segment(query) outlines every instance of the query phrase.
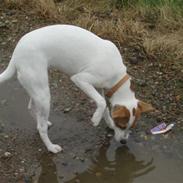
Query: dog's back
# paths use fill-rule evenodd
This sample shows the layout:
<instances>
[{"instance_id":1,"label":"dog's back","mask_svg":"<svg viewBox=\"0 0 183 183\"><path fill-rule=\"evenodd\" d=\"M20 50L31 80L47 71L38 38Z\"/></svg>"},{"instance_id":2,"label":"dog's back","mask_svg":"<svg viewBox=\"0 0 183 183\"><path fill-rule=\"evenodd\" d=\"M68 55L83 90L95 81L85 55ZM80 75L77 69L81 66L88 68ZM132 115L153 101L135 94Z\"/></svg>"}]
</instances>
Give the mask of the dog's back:
<instances>
[{"instance_id":1,"label":"dog's back","mask_svg":"<svg viewBox=\"0 0 183 183\"><path fill-rule=\"evenodd\" d=\"M85 70L92 72L93 68L96 75L96 67L101 73L101 69L106 71L108 73L112 72L111 71L112 68L115 73L122 66L122 62L120 54L118 50L115 45L111 42L100 38L94 34L82 28L70 25L54 25L52 26L48 26L31 32L22 37L15 49L13 56L16 61L16 65L21 65L28 60L26 59L31 57L31 64L38 64L39 60L44 60L48 66L54 66L60 69L70 75L72 75ZM111 63L114 62L114 64Z\"/></svg>"}]
</instances>

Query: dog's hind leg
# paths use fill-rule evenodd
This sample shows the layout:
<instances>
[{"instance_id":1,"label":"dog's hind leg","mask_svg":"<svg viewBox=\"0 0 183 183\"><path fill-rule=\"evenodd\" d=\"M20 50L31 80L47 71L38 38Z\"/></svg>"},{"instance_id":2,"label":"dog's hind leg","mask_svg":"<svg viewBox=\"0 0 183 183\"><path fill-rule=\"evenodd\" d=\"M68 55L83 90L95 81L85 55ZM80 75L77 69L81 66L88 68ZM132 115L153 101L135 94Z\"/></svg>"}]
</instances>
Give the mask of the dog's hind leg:
<instances>
[{"instance_id":1,"label":"dog's hind leg","mask_svg":"<svg viewBox=\"0 0 183 183\"><path fill-rule=\"evenodd\" d=\"M36 118L36 114L33 102L32 98L30 98L28 105L28 109L31 115L35 120Z\"/></svg>"},{"instance_id":2,"label":"dog's hind leg","mask_svg":"<svg viewBox=\"0 0 183 183\"><path fill-rule=\"evenodd\" d=\"M44 74L44 70L39 71L35 71L35 69L28 72L32 74L27 74L28 70L27 72L23 70L22 73L20 70L18 73L18 79L22 85L26 90L30 96L35 107L35 111L37 123L37 127L41 138L44 143L49 151L56 153L62 150L62 149L59 145L53 144L50 140L48 136L48 120L50 109L50 93L48 84L48 80L47 69ZM31 102L30 105L31 107Z\"/></svg>"},{"instance_id":3,"label":"dog's hind leg","mask_svg":"<svg viewBox=\"0 0 183 183\"><path fill-rule=\"evenodd\" d=\"M32 99L33 98L30 98L28 106L28 111L29 109L31 115L35 120L36 118L36 112L34 103ZM48 127L52 126L52 123L49 121L47 121Z\"/></svg>"}]
</instances>

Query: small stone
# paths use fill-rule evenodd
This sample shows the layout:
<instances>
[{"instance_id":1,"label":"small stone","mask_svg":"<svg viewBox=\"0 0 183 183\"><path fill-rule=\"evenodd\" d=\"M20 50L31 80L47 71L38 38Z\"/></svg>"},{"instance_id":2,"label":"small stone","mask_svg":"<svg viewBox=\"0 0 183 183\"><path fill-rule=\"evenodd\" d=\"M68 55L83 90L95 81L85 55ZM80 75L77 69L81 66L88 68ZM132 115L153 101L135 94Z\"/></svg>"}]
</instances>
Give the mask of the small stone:
<instances>
[{"instance_id":1,"label":"small stone","mask_svg":"<svg viewBox=\"0 0 183 183\"><path fill-rule=\"evenodd\" d=\"M20 162L23 164L26 162L23 160Z\"/></svg>"},{"instance_id":2,"label":"small stone","mask_svg":"<svg viewBox=\"0 0 183 183\"><path fill-rule=\"evenodd\" d=\"M80 160L82 162L86 161L85 160L85 158L81 157Z\"/></svg>"},{"instance_id":3,"label":"small stone","mask_svg":"<svg viewBox=\"0 0 183 183\"><path fill-rule=\"evenodd\" d=\"M77 156L74 158L77 160L81 159Z\"/></svg>"},{"instance_id":4,"label":"small stone","mask_svg":"<svg viewBox=\"0 0 183 183\"><path fill-rule=\"evenodd\" d=\"M41 148L37 150L40 152L43 150Z\"/></svg>"},{"instance_id":5,"label":"small stone","mask_svg":"<svg viewBox=\"0 0 183 183\"><path fill-rule=\"evenodd\" d=\"M5 23L0 22L0 28L6 28L7 27Z\"/></svg>"},{"instance_id":6,"label":"small stone","mask_svg":"<svg viewBox=\"0 0 183 183\"><path fill-rule=\"evenodd\" d=\"M69 108L65 108L63 112L66 113L70 112L71 111L71 107L67 107Z\"/></svg>"},{"instance_id":7,"label":"small stone","mask_svg":"<svg viewBox=\"0 0 183 183\"><path fill-rule=\"evenodd\" d=\"M4 155L5 158L8 158L12 156L13 155L9 152L5 152Z\"/></svg>"},{"instance_id":8,"label":"small stone","mask_svg":"<svg viewBox=\"0 0 183 183\"><path fill-rule=\"evenodd\" d=\"M2 99L4 100L1 100L1 105L3 105L7 104L7 100L6 99Z\"/></svg>"},{"instance_id":9,"label":"small stone","mask_svg":"<svg viewBox=\"0 0 183 183\"><path fill-rule=\"evenodd\" d=\"M129 60L131 64L137 64L138 62L138 61L137 57L130 57Z\"/></svg>"},{"instance_id":10,"label":"small stone","mask_svg":"<svg viewBox=\"0 0 183 183\"><path fill-rule=\"evenodd\" d=\"M141 138L144 138L145 137L145 133L143 131L140 135Z\"/></svg>"},{"instance_id":11,"label":"small stone","mask_svg":"<svg viewBox=\"0 0 183 183\"><path fill-rule=\"evenodd\" d=\"M78 178L77 180L76 178L75 183L80 183L81 182Z\"/></svg>"},{"instance_id":12,"label":"small stone","mask_svg":"<svg viewBox=\"0 0 183 183\"><path fill-rule=\"evenodd\" d=\"M144 139L145 140L146 140L147 142L148 138L145 134Z\"/></svg>"},{"instance_id":13,"label":"small stone","mask_svg":"<svg viewBox=\"0 0 183 183\"><path fill-rule=\"evenodd\" d=\"M157 81L153 84L158 85L160 83Z\"/></svg>"},{"instance_id":14,"label":"small stone","mask_svg":"<svg viewBox=\"0 0 183 183\"><path fill-rule=\"evenodd\" d=\"M5 24L9 24L9 20L7 20L6 19Z\"/></svg>"},{"instance_id":15,"label":"small stone","mask_svg":"<svg viewBox=\"0 0 183 183\"><path fill-rule=\"evenodd\" d=\"M69 164L67 162L63 162L62 164L63 166L67 166Z\"/></svg>"},{"instance_id":16,"label":"small stone","mask_svg":"<svg viewBox=\"0 0 183 183\"><path fill-rule=\"evenodd\" d=\"M159 63L158 67L159 65L159 68L162 68L162 64Z\"/></svg>"},{"instance_id":17,"label":"small stone","mask_svg":"<svg viewBox=\"0 0 183 183\"><path fill-rule=\"evenodd\" d=\"M107 137L112 137L113 135L109 133L108 135L107 133Z\"/></svg>"},{"instance_id":18,"label":"small stone","mask_svg":"<svg viewBox=\"0 0 183 183\"><path fill-rule=\"evenodd\" d=\"M16 171L14 174L17 178L18 174Z\"/></svg>"},{"instance_id":19,"label":"small stone","mask_svg":"<svg viewBox=\"0 0 183 183\"><path fill-rule=\"evenodd\" d=\"M143 87L147 85L145 81L144 80L140 80L138 84L142 87Z\"/></svg>"},{"instance_id":20,"label":"small stone","mask_svg":"<svg viewBox=\"0 0 183 183\"><path fill-rule=\"evenodd\" d=\"M178 95L175 97L177 102L179 102L181 98L181 97L182 96Z\"/></svg>"},{"instance_id":21,"label":"small stone","mask_svg":"<svg viewBox=\"0 0 183 183\"><path fill-rule=\"evenodd\" d=\"M17 23L18 21L19 20L16 19L12 20L12 23Z\"/></svg>"},{"instance_id":22,"label":"small stone","mask_svg":"<svg viewBox=\"0 0 183 183\"><path fill-rule=\"evenodd\" d=\"M10 137L8 135L4 135L4 138L7 139Z\"/></svg>"},{"instance_id":23,"label":"small stone","mask_svg":"<svg viewBox=\"0 0 183 183\"><path fill-rule=\"evenodd\" d=\"M64 179L64 176L62 175L57 176L61 179Z\"/></svg>"},{"instance_id":24,"label":"small stone","mask_svg":"<svg viewBox=\"0 0 183 183\"><path fill-rule=\"evenodd\" d=\"M91 152L92 150L93 149L89 148L85 150L85 153Z\"/></svg>"},{"instance_id":25,"label":"small stone","mask_svg":"<svg viewBox=\"0 0 183 183\"><path fill-rule=\"evenodd\" d=\"M26 170L24 168L20 168L19 171L21 173L22 173Z\"/></svg>"},{"instance_id":26,"label":"small stone","mask_svg":"<svg viewBox=\"0 0 183 183\"><path fill-rule=\"evenodd\" d=\"M72 159L76 159L77 156L74 154L72 155Z\"/></svg>"},{"instance_id":27,"label":"small stone","mask_svg":"<svg viewBox=\"0 0 183 183\"><path fill-rule=\"evenodd\" d=\"M79 175L79 173L78 172L74 172L75 175Z\"/></svg>"},{"instance_id":28,"label":"small stone","mask_svg":"<svg viewBox=\"0 0 183 183\"><path fill-rule=\"evenodd\" d=\"M80 90L78 88L74 88L74 91L78 92Z\"/></svg>"}]
</instances>

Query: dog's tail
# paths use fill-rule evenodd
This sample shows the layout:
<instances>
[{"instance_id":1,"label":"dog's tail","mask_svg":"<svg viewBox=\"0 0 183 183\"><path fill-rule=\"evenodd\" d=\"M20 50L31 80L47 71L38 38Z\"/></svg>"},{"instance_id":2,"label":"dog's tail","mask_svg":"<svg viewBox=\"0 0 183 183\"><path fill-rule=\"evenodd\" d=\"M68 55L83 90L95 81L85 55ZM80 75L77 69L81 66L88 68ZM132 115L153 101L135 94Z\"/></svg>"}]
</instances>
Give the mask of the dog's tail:
<instances>
[{"instance_id":1,"label":"dog's tail","mask_svg":"<svg viewBox=\"0 0 183 183\"><path fill-rule=\"evenodd\" d=\"M15 62L14 64L13 60L12 58L8 66L4 72L0 74L0 84L12 78L16 71Z\"/></svg>"}]
</instances>

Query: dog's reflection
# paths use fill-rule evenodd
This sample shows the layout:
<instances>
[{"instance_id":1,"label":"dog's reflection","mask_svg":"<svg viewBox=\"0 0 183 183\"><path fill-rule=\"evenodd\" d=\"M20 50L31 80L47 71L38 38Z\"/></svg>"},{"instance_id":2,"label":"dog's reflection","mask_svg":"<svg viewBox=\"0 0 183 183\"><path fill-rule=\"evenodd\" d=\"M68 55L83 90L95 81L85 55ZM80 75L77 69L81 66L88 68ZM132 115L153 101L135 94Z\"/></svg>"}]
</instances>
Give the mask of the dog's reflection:
<instances>
[{"instance_id":1,"label":"dog's reflection","mask_svg":"<svg viewBox=\"0 0 183 183\"><path fill-rule=\"evenodd\" d=\"M38 183L58 183L57 177L56 166L52 158L53 158L50 154L46 153L45 155L44 153L40 161L41 169L41 173L37 181L34 182Z\"/></svg>"},{"instance_id":2,"label":"dog's reflection","mask_svg":"<svg viewBox=\"0 0 183 183\"><path fill-rule=\"evenodd\" d=\"M149 162L141 161L137 160L134 154L130 152L129 148L126 146L117 145L113 142L110 146L109 142L108 144L104 145L100 148L97 156L93 160L93 165L86 171L80 174L72 180L71 180L66 183L72 183L76 182L77 178L81 183L83 182L92 183L96 182L105 183L121 183L119 182L128 183L132 183L134 179L138 177L146 174L153 170L155 167L151 164L153 163L153 159L152 158Z\"/></svg>"},{"instance_id":3,"label":"dog's reflection","mask_svg":"<svg viewBox=\"0 0 183 183\"><path fill-rule=\"evenodd\" d=\"M87 170L79 174L73 179L68 181L64 181L64 182L69 183L81 182L86 183L92 183L96 182L105 183L118 183L122 182L127 183L132 183L135 178L142 176L148 173L154 169L153 163L153 159L147 162L143 161L137 160L134 154L129 150L128 146L122 146L118 144L111 142L107 141L108 142L101 146L96 156L92 160L91 164ZM54 183L63 182L63 181L58 179L56 173L56 167L52 159L54 157L46 155L48 156L43 156L41 161L42 171L41 175L40 175L38 183ZM80 172L80 170L74 170L76 171ZM58 172L63 170L57 170Z\"/></svg>"}]
</instances>

